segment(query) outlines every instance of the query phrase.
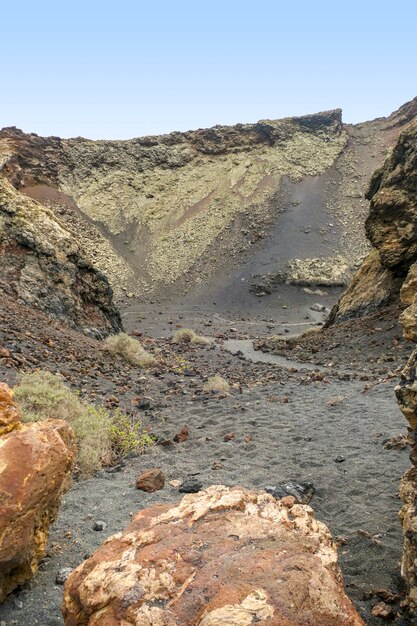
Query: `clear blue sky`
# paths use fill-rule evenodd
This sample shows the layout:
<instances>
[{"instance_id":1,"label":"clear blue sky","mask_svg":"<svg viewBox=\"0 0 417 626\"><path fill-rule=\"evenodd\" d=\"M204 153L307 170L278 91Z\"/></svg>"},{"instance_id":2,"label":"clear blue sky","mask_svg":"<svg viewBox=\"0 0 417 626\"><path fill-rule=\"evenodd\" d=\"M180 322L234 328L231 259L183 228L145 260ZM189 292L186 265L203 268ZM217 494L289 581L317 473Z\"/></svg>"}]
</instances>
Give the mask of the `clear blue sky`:
<instances>
[{"instance_id":1,"label":"clear blue sky","mask_svg":"<svg viewBox=\"0 0 417 626\"><path fill-rule=\"evenodd\" d=\"M12 125L43 135L82 136L93 138L124 138L211 126L304 114L339 107L343 108L345 122L358 122L387 114L417 94L417 1L346 1L194 0L148 1L108 0L22 0L15 2L2 0L0 10L2 61L1 68L0 127Z\"/></svg>"}]
</instances>

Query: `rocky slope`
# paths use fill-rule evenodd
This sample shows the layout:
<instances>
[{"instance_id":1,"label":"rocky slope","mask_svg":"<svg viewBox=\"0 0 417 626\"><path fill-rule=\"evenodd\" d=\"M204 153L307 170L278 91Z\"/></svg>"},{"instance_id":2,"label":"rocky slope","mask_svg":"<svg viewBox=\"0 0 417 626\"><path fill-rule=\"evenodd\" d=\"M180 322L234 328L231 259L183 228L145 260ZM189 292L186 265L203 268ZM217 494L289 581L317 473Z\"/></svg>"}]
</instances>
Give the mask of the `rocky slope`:
<instances>
[{"instance_id":1,"label":"rocky slope","mask_svg":"<svg viewBox=\"0 0 417 626\"><path fill-rule=\"evenodd\" d=\"M417 101L412 101L391 116L354 126L342 124L340 110L302 117L194 131L122 141L91 141L84 139L43 138L10 128L0 132L0 162L7 177L16 188L53 209L66 224L76 230L83 246L91 255L97 267L105 273L120 297L124 290L140 296L171 295L199 285L205 290L217 283L221 272L225 298L237 284L239 290L269 293L283 280L317 283L324 274L328 284L346 284L354 268L359 265L369 246L363 234L363 224L369 209L363 195L370 173L381 163L401 130L415 116ZM326 278L336 266L341 268L336 277Z\"/></svg>"},{"instance_id":2,"label":"rocky slope","mask_svg":"<svg viewBox=\"0 0 417 626\"><path fill-rule=\"evenodd\" d=\"M56 318L67 321L71 325L91 334L98 335L120 330L121 326L120 316L112 301L112 291L105 276L93 266L80 247L74 234L69 231L65 225L58 221L52 211L17 191L4 177L0 176L0 287L1 291L47 313Z\"/></svg>"},{"instance_id":3,"label":"rocky slope","mask_svg":"<svg viewBox=\"0 0 417 626\"><path fill-rule=\"evenodd\" d=\"M372 245L373 249L354 278L348 290L344 293L332 314L331 321L340 321L366 314L398 298L401 288L401 299L405 304L413 306L416 269L413 265L417 258L417 123L414 121L401 135L390 156L372 178L366 195L370 202L370 211L365 224L367 236ZM406 332L410 333L410 327L408 323ZM410 312L404 314L410 316Z\"/></svg>"}]
</instances>

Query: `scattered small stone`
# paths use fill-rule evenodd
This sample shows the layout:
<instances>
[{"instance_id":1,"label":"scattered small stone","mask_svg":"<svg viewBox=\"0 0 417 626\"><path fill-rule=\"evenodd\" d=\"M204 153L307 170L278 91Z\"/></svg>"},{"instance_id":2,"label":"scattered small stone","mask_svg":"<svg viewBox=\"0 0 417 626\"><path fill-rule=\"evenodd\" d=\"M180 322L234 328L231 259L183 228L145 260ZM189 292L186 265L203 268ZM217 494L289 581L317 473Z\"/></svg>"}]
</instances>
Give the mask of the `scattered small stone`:
<instances>
[{"instance_id":1,"label":"scattered small stone","mask_svg":"<svg viewBox=\"0 0 417 626\"><path fill-rule=\"evenodd\" d=\"M234 432L230 432L226 434L223 439L226 442L230 441L236 438L236 433Z\"/></svg>"},{"instance_id":2,"label":"scattered small stone","mask_svg":"<svg viewBox=\"0 0 417 626\"><path fill-rule=\"evenodd\" d=\"M338 455L334 460L334 462L339 463L341 463L345 461L345 457L341 455Z\"/></svg>"},{"instance_id":3,"label":"scattered small stone","mask_svg":"<svg viewBox=\"0 0 417 626\"><path fill-rule=\"evenodd\" d=\"M244 438L245 443L248 443L253 440L253 436L249 434L247 435L245 435Z\"/></svg>"},{"instance_id":4,"label":"scattered small stone","mask_svg":"<svg viewBox=\"0 0 417 626\"><path fill-rule=\"evenodd\" d=\"M174 488L178 489L181 485L181 481L176 479L172 479L174 480L169 481L169 485L173 487Z\"/></svg>"},{"instance_id":5,"label":"scattered small stone","mask_svg":"<svg viewBox=\"0 0 417 626\"><path fill-rule=\"evenodd\" d=\"M202 483L196 479L193 478L189 478L182 482L181 486L179 488L179 492L182 493L196 493L202 489Z\"/></svg>"},{"instance_id":6,"label":"scattered small stone","mask_svg":"<svg viewBox=\"0 0 417 626\"><path fill-rule=\"evenodd\" d=\"M383 441L384 448L390 450L390 449L401 450L413 445L413 441L411 437L407 435L402 434L395 436L390 438Z\"/></svg>"},{"instance_id":7,"label":"scattered small stone","mask_svg":"<svg viewBox=\"0 0 417 626\"><path fill-rule=\"evenodd\" d=\"M326 404L329 406L337 406L337 405L342 403L345 399L345 397L343 396L335 396L335 397L328 400Z\"/></svg>"},{"instance_id":8,"label":"scattered small stone","mask_svg":"<svg viewBox=\"0 0 417 626\"><path fill-rule=\"evenodd\" d=\"M148 410L151 408L151 404L149 400L150 399L144 398L137 404L138 409L143 410Z\"/></svg>"},{"instance_id":9,"label":"scattered small stone","mask_svg":"<svg viewBox=\"0 0 417 626\"><path fill-rule=\"evenodd\" d=\"M391 607L384 602L380 601L382 602L379 603L373 607L371 612L373 616L379 617L384 619L388 619L392 617L393 615L393 611Z\"/></svg>"},{"instance_id":10,"label":"scattered small stone","mask_svg":"<svg viewBox=\"0 0 417 626\"><path fill-rule=\"evenodd\" d=\"M288 482L277 485L265 487L265 491L277 499L280 499L289 496L293 496L298 503L307 504L311 501L316 491L312 483L308 482Z\"/></svg>"},{"instance_id":11,"label":"scattered small stone","mask_svg":"<svg viewBox=\"0 0 417 626\"><path fill-rule=\"evenodd\" d=\"M148 492L153 492L162 489L164 485L165 481L164 475L160 468L155 468L146 471L141 474L137 479L136 484L136 488L143 491Z\"/></svg>"},{"instance_id":12,"label":"scattered small stone","mask_svg":"<svg viewBox=\"0 0 417 626\"><path fill-rule=\"evenodd\" d=\"M98 531L103 531L106 529L107 525L104 521L100 520L96 520L93 525L93 530Z\"/></svg>"},{"instance_id":13,"label":"scattered small stone","mask_svg":"<svg viewBox=\"0 0 417 626\"><path fill-rule=\"evenodd\" d=\"M181 429L179 433L175 435L173 439L175 443L180 443L186 441L189 437L189 429L187 425L184 425Z\"/></svg>"},{"instance_id":14,"label":"scattered small stone","mask_svg":"<svg viewBox=\"0 0 417 626\"><path fill-rule=\"evenodd\" d=\"M63 585L66 581L69 576L72 572L72 568L68 567L64 567L59 570L56 575L55 582L55 583L59 585Z\"/></svg>"},{"instance_id":15,"label":"scattered small stone","mask_svg":"<svg viewBox=\"0 0 417 626\"><path fill-rule=\"evenodd\" d=\"M335 542L337 546L345 545L349 542L348 537L341 535L337 535L335 538Z\"/></svg>"},{"instance_id":16,"label":"scattered small stone","mask_svg":"<svg viewBox=\"0 0 417 626\"><path fill-rule=\"evenodd\" d=\"M219 470L223 468L223 466L221 462L219 461L214 461L212 465L212 469L215 470Z\"/></svg>"},{"instance_id":17,"label":"scattered small stone","mask_svg":"<svg viewBox=\"0 0 417 626\"><path fill-rule=\"evenodd\" d=\"M389 604L397 602L400 600L400 595L394 592L387 589L379 588L370 590L369 592L364 593L364 599L366 600L376 596L378 596L380 599Z\"/></svg>"},{"instance_id":18,"label":"scattered small stone","mask_svg":"<svg viewBox=\"0 0 417 626\"><path fill-rule=\"evenodd\" d=\"M311 310L315 312L322 312L326 311L326 307L324 305L317 303L315 303L309 307L310 309Z\"/></svg>"},{"instance_id":19,"label":"scattered small stone","mask_svg":"<svg viewBox=\"0 0 417 626\"><path fill-rule=\"evenodd\" d=\"M168 447L173 446L174 444L173 440L168 438L159 438L156 443L161 446Z\"/></svg>"}]
</instances>

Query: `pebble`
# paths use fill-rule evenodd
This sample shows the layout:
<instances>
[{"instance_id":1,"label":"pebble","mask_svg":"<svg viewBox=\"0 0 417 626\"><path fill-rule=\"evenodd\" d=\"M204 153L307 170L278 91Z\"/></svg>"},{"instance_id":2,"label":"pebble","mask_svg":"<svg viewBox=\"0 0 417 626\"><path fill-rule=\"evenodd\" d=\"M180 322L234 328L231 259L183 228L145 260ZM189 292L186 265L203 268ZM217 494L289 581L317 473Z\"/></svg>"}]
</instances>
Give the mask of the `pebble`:
<instances>
[{"instance_id":1,"label":"pebble","mask_svg":"<svg viewBox=\"0 0 417 626\"><path fill-rule=\"evenodd\" d=\"M59 585L63 585L69 576L72 572L72 568L66 567L64 567L59 570L56 575L55 582L55 583Z\"/></svg>"},{"instance_id":2,"label":"pebble","mask_svg":"<svg viewBox=\"0 0 417 626\"><path fill-rule=\"evenodd\" d=\"M154 468L144 472L138 476L136 483L136 488L143 491L148 492L154 492L163 488L165 481L164 475L160 468Z\"/></svg>"},{"instance_id":3,"label":"pebble","mask_svg":"<svg viewBox=\"0 0 417 626\"><path fill-rule=\"evenodd\" d=\"M181 429L179 433L176 434L173 439L175 443L179 443L183 442L187 440L189 436L189 429L187 425L184 425Z\"/></svg>"},{"instance_id":4,"label":"pebble","mask_svg":"<svg viewBox=\"0 0 417 626\"><path fill-rule=\"evenodd\" d=\"M345 457L341 455L339 455L333 460L337 463L341 463L345 461Z\"/></svg>"},{"instance_id":5,"label":"pebble","mask_svg":"<svg viewBox=\"0 0 417 626\"><path fill-rule=\"evenodd\" d=\"M179 492L182 493L195 493L199 492L202 488L202 483L195 479L192 478L184 480L179 488Z\"/></svg>"},{"instance_id":6,"label":"pebble","mask_svg":"<svg viewBox=\"0 0 417 626\"><path fill-rule=\"evenodd\" d=\"M93 530L98 531L103 531L106 529L107 525L104 521L100 520L96 520L93 525Z\"/></svg>"}]
</instances>

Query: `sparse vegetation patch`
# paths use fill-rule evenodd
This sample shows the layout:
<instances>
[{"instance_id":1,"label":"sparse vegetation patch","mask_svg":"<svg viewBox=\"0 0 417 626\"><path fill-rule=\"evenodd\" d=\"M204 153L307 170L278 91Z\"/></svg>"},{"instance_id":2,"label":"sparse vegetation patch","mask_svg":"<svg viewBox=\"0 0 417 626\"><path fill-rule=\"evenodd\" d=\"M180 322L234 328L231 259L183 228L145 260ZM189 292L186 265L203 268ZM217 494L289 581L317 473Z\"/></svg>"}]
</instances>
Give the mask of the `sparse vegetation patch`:
<instances>
[{"instance_id":1,"label":"sparse vegetation patch","mask_svg":"<svg viewBox=\"0 0 417 626\"><path fill-rule=\"evenodd\" d=\"M223 377L217 374L208 379L203 386L203 391L210 393L214 393L226 396L229 393L230 387L229 383Z\"/></svg>"},{"instance_id":2,"label":"sparse vegetation patch","mask_svg":"<svg viewBox=\"0 0 417 626\"><path fill-rule=\"evenodd\" d=\"M22 421L27 422L49 419L64 419L70 424L74 432L77 444L77 466L81 477L89 477L104 466L111 464L114 459L133 450L140 450L154 442L139 422L135 421L117 410L113 413L103 406L95 406L80 398L79 394L67 387L60 376L45 371L23 374L19 383L14 389L14 395L22 413Z\"/></svg>"},{"instance_id":3,"label":"sparse vegetation patch","mask_svg":"<svg viewBox=\"0 0 417 626\"><path fill-rule=\"evenodd\" d=\"M158 364L157 359L144 348L139 341L125 333L120 333L116 335L110 335L104 342L105 349L112 355L121 357L125 361L133 365L144 368L154 366Z\"/></svg>"},{"instance_id":4,"label":"sparse vegetation patch","mask_svg":"<svg viewBox=\"0 0 417 626\"><path fill-rule=\"evenodd\" d=\"M173 339L173 343L188 343L204 345L210 344L210 340L206 337L196 334L193 330L185 328L181 328L174 334Z\"/></svg>"}]
</instances>

